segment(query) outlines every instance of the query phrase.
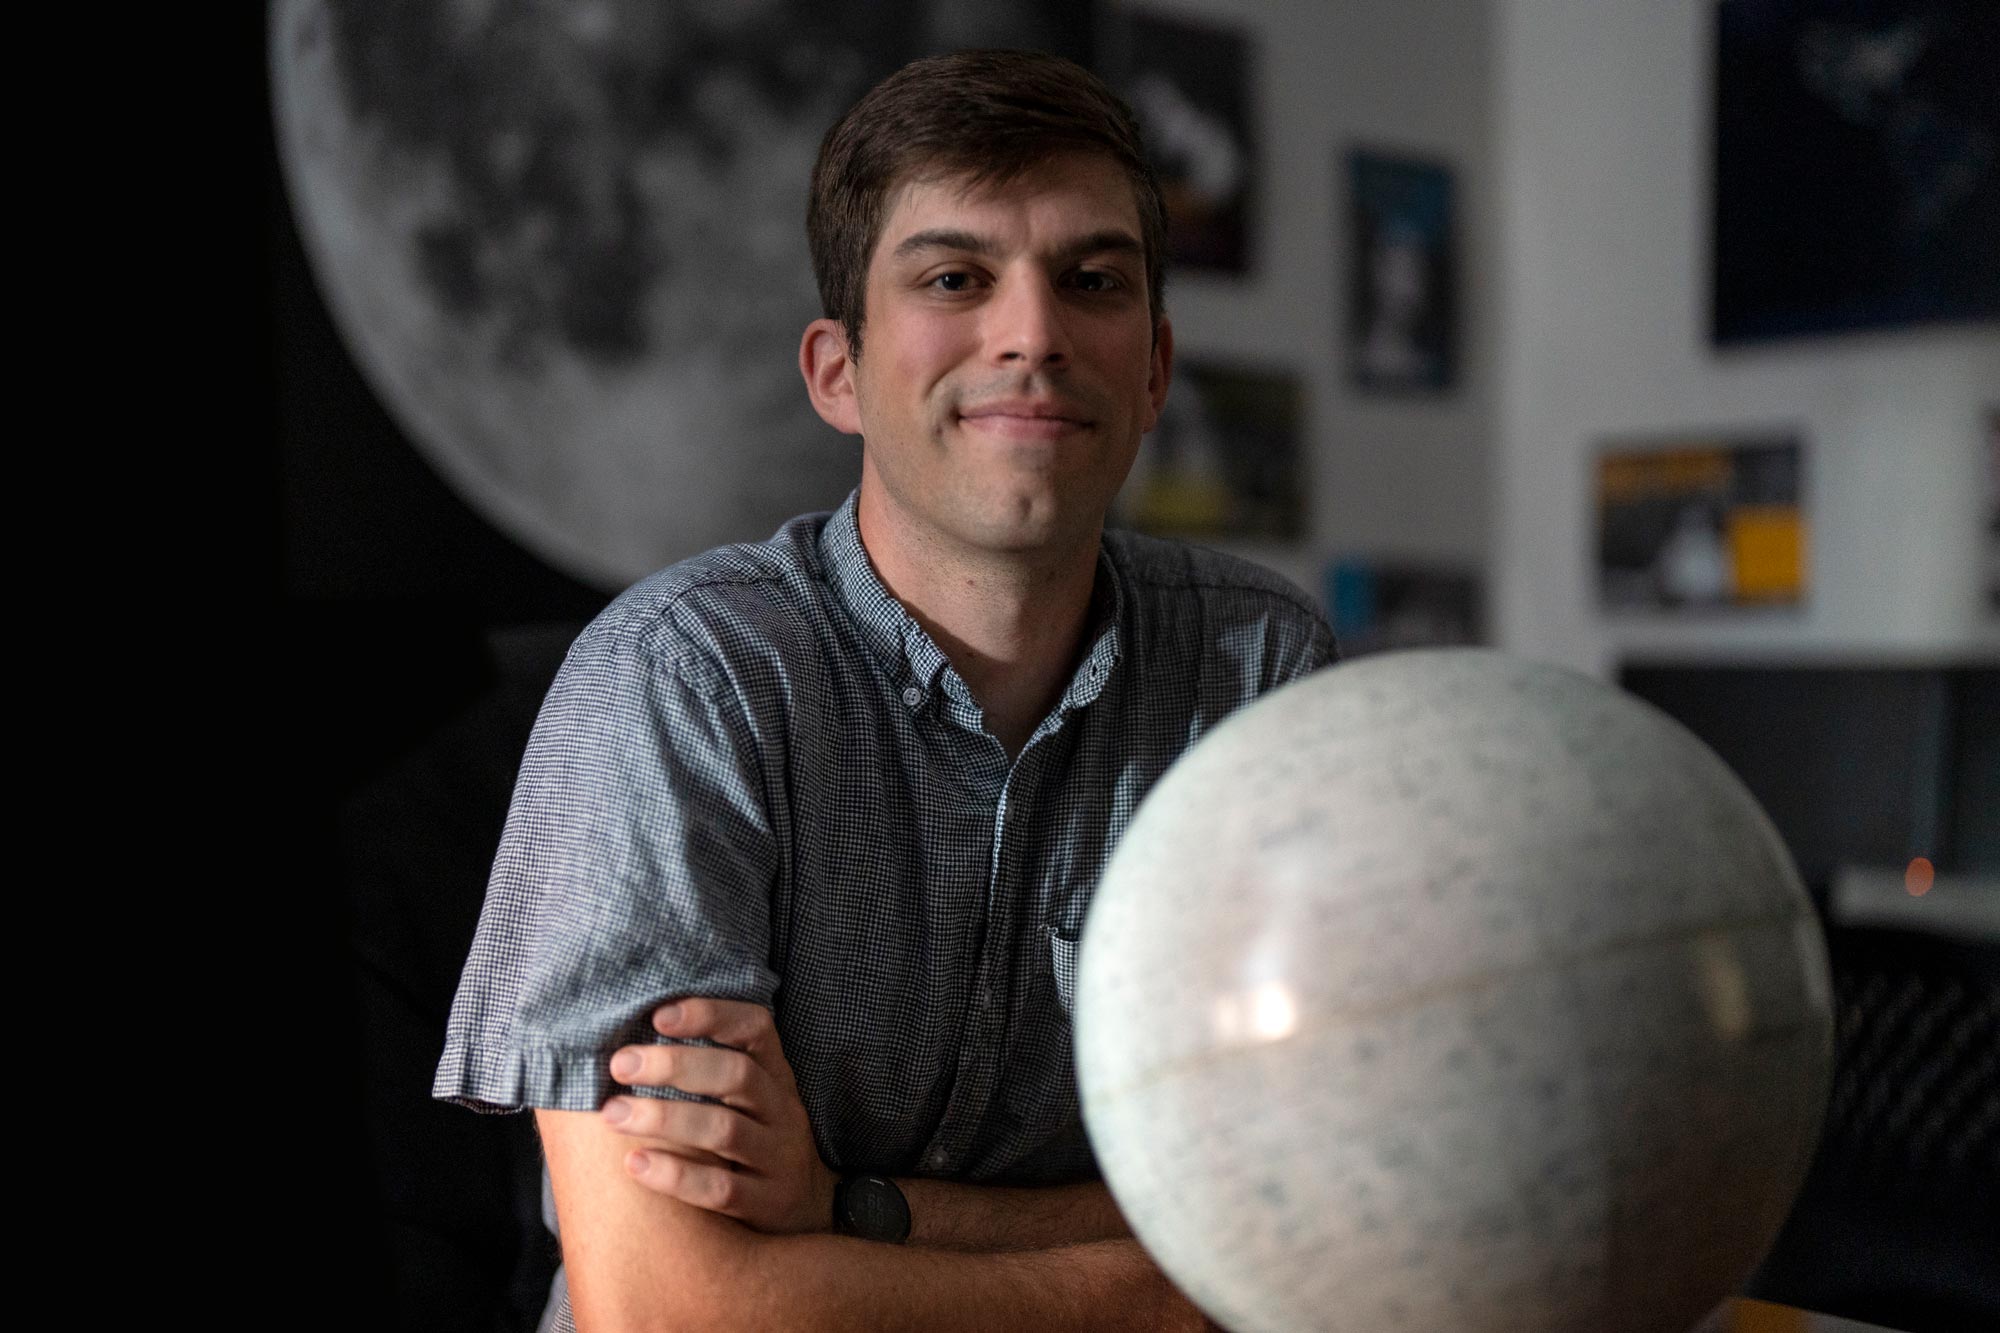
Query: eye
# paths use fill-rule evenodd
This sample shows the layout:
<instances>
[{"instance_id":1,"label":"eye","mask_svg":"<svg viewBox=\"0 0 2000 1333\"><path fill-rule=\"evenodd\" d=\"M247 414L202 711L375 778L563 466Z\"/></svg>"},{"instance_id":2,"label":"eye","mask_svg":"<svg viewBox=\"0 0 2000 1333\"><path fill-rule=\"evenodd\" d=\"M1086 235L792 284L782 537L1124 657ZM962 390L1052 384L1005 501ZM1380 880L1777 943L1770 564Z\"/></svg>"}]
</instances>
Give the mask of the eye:
<instances>
[{"instance_id":1,"label":"eye","mask_svg":"<svg viewBox=\"0 0 2000 1333\"><path fill-rule=\"evenodd\" d=\"M929 285L938 290L948 293L959 293L971 290L974 280L973 275L964 271L954 270L938 274L931 279Z\"/></svg>"},{"instance_id":2,"label":"eye","mask_svg":"<svg viewBox=\"0 0 2000 1333\"><path fill-rule=\"evenodd\" d=\"M1072 278L1072 285L1085 292L1104 292L1115 291L1122 285L1118 275L1108 271L1087 269L1076 272Z\"/></svg>"}]
</instances>

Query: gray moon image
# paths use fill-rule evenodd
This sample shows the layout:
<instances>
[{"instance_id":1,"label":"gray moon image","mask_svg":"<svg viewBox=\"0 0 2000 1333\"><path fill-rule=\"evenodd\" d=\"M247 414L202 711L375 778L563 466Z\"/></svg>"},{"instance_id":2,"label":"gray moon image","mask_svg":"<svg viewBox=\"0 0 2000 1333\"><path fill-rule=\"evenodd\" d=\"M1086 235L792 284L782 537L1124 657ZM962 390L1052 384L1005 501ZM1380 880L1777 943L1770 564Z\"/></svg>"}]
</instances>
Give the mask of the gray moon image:
<instances>
[{"instance_id":1,"label":"gray moon image","mask_svg":"<svg viewBox=\"0 0 2000 1333\"><path fill-rule=\"evenodd\" d=\"M420 453L473 509L548 563L597 587L617 588L672 561L727 541L762 539L793 514L835 507L859 478L858 443L829 429L812 410L795 364L803 327L820 314L803 229L809 176L822 134L873 80L918 54L965 45L1054 45L1036 6L806 4L798 0L662 3L658 0L584 0L571 4L278 0L270 12L268 55L276 136L284 178L316 281L362 374Z\"/></svg>"}]
</instances>

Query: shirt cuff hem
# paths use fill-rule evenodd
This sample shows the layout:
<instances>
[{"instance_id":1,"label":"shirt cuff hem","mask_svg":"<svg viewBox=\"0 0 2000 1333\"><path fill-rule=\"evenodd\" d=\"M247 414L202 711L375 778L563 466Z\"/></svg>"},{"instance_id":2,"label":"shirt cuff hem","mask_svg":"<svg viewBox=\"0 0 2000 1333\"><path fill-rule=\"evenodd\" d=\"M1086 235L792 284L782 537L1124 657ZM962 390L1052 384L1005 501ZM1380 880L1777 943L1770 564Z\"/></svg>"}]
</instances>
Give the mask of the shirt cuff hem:
<instances>
[{"instance_id":1,"label":"shirt cuff hem","mask_svg":"<svg viewBox=\"0 0 2000 1333\"><path fill-rule=\"evenodd\" d=\"M432 1088L432 1097L486 1113L507 1113L531 1107L556 1110L594 1111L622 1088L612 1080L607 1069L611 1051L529 1046L491 1047L453 1039L444 1049Z\"/></svg>"}]
</instances>

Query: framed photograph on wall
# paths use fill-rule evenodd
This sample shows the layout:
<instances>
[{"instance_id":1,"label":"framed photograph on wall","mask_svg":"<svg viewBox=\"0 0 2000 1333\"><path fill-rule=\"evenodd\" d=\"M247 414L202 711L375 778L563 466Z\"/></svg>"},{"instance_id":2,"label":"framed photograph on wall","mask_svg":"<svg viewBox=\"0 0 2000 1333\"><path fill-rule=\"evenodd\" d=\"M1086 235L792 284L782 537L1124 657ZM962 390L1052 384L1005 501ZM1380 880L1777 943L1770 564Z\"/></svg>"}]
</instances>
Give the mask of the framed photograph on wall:
<instances>
[{"instance_id":1,"label":"framed photograph on wall","mask_svg":"<svg viewBox=\"0 0 2000 1333\"><path fill-rule=\"evenodd\" d=\"M1608 611L1697 611L1736 608L1787 608L1802 605L1808 592L1809 546L1802 483L1802 445L1796 434L1744 437L1699 436L1643 441L1611 441L1599 450L1597 460L1598 564L1601 605Z\"/></svg>"},{"instance_id":2,"label":"framed photograph on wall","mask_svg":"<svg viewBox=\"0 0 2000 1333\"><path fill-rule=\"evenodd\" d=\"M1441 162L1355 149L1347 154L1349 245L1347 356L1350 380L1369 391L1439 391L1451 386L1455 373L1456 312L1453 177L1450 168Z\"/></svg>"},{"instance_id":3,"label":"framed photograph on wall","mask_svg":"<svg viewBox=\"0 0 2000 1333\"><path fill-rule=\"evenodd\" d=\"M1168 261L1177 266L1243 274L1251 266L1250 241L1256 197L1258 155L1252 109L1250 40L1244 30L1144 13L1127 12L1106 24L1105 56L1120 91L1138 117L1169 210Z\"/></svg>"},{"instance_id":4,"label":"framed photograph on wall","mask_svg":"<svg viewBox=\"0 0 2000 1333\"><path fill-rule=\"evenodd\" d=\"M1485 641L1482 583L1476 570L1444 563L1348 555L1329 562L1325 569L1323 593L1342 658L1374 652L1409 648L1476 645Z\"/></svg>"},{"instance_id":5,"label":"framed photograph on wall","mask_svg":"<svg viewBox=\"0 0 2000 1333\"><path fill-rule=\"evenodd\" d=\"M1827 332L1943 321L2000 320L2000 7L1991 0L1721 0L1716 9L1711 333L1723 345Z\"/></svg>"},{"instance_id":6,"label":"framed photograph on wall","mask_svg":"<svg viewBox=\"0 0 2000 1333\"><path fill-rule=\"evenodd\" d=\"M1295 541L1305 537L1304 451L1305 401L1301 378L1287 371L1200 361L1186 360L1176 365L1173 390L1156 429L1146 437L1114 511L1114 521L1154 534L1194 539L1257 539Z\"/></svg>"}]
</instances>

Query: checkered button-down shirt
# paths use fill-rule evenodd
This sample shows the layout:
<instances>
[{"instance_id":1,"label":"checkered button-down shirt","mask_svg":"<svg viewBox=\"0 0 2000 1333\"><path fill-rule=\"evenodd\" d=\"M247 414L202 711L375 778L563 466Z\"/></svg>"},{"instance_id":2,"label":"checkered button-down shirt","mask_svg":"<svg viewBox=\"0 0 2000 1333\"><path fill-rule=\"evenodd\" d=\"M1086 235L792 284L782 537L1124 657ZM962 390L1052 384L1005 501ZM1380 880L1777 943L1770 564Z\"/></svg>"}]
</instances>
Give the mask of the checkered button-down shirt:
<instances>
[{"instance_id":1,"label":"checkered button-down shirt","mask_svg":"<svg viewBox=\"0 0 2000 1333\"><path fill-rule=\"evenodd\" d=\"M1332 635L1300 591L1257 566L1182 545L1116 532L1105 535L1095 593L1096 630L1066 691L1014 760L983 727L981 709L939 648L878 581L859 539L853 495L837 513L796 518L766 542L723 548L656 574L621 595L579 636L546 700L527 750L472 951L454 1004L434 1095L481 1109L594 1109L615 1091L606 1060L618 1045L652 1040L649 1011L669 998L699 994L769 1005L824 1160L835 1169L1023 1185L1094 1177L1074 1080L1070 1015L1077 934L1107 858L1140 800L1178 754L1245 701L1331 660Z\"/></svg>"}]
</instances>

